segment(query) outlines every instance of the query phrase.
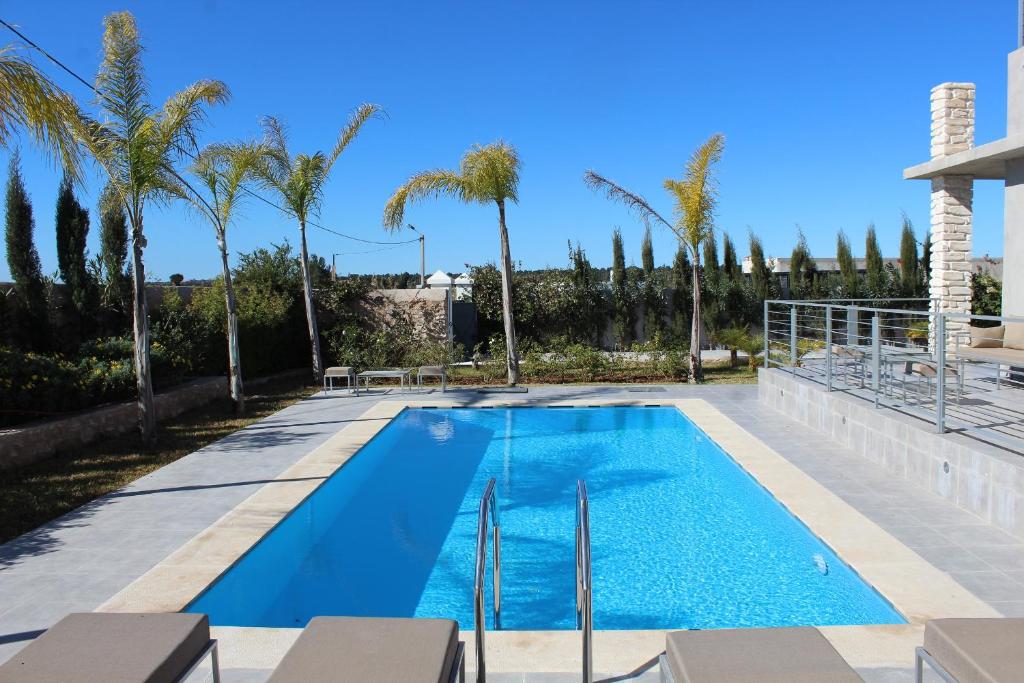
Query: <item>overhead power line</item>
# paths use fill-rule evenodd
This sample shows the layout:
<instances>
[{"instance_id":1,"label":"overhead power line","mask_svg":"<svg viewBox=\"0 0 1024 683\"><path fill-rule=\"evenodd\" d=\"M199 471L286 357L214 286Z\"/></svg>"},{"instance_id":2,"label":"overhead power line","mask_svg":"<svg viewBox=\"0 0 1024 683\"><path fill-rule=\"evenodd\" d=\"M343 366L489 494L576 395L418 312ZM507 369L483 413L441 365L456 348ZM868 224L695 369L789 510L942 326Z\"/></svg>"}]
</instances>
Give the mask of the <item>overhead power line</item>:
<instances>
[{"instance_id":1,"label":"overhead power line","mask_svg":"<svg viewBox=\"0 0 1024 683\"><path fill-rule=\"evenodd\" d=\"M20 38L29 46L44 56L50 61L79 82L99 96L103 96L95 87L95 86L9 23L0 18L1 24ZM399 246L416 242L420 239L418 238L402 241L386 241L372 240L351 235L325 226L311 220L306 220L308 225L339 237L367 244ZM242 185L242 190L252 197L284 213L295 215L291 211ZM186 150L181 151L188 157L194 160L194 156ZM352 253L371 253L384 250L374 250L367 252L349 252Z\"/></svg>"}]
</instances>

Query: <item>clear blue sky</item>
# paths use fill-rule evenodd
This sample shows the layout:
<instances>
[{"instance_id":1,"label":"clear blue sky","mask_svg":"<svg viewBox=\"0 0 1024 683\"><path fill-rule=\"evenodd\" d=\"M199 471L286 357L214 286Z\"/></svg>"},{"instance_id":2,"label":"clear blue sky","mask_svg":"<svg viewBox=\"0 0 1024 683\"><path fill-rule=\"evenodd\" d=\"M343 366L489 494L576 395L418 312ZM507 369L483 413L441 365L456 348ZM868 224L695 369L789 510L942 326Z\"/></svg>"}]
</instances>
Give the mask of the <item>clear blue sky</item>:
<instances>
[{"instance_id":1,"label":"clear blue sky","mask_svg":"<svg viewBox=\"0 0 1024 683\"><path fill-rule=\"evenodd\" d=\"M154 102L200 78L221 78L233 91L230 104L212 111L203 142L255 136L260 115L273 114L288 122L295 150L328 149L353 107L366 100L386 107L389 119L370 122L340 161L328 185L321 223L371 239L387 239L380 226L382 207L394 188L419 169L455 166L468 145L503 139L517 146L524 162L518 205L508 215L513 258L528 268L565 265L568 240L579 241L597 266L609 263L611 229L622 226L628 261L638 262L642 228L630 214L584 187L581 174L591 167L646 196L658 209L671 211L660 182L680 175L689 152L714 131L726 134L717 226L745 242L748 226L763 238L768 254L789 255L799 223L816 255L833 255L836 230L844 228L861 255L866 224L876 222L885 253L896 254L901 209L913 219L920 238L928 224L929 186L901 179L902 168L928 159L930 87L945 80L977 82L977 142L1004 135L1006 54L1016 47L1014 0L864 0L853 4L804 0L516 2L274 2L264 1L124 2L0 2L0 14L91 81L99 60L102 16L125 7L137 16L147 51L145 59ZM406 216L428 234L428 272L497 260L496 210L441 200L416 206ZM210 228L179 208L150 210L146 259L153 278L213 276L217 271L217 252ZM24 169L35 210L37 243L47 274L56 271L53 212L58 176L31 148L23 149ZM228 238L233 253L298 237L293 223L270 208L250 203ZM975 254L1002 254L1001 185L988 180L976 186ZM416 271L419 251L412 245L392 251L339 256L340 272ZM312 229L309 246L318 254L365 251L367 247ZM665 230L654 235L656 261L669 263L676 245ZM43 67L82 100L91 93L46 63ZM101 181L95 175L82 198L92 211ZM5 258L0 279L10 278ZM89 248L97 249L95 224Z\"/></svg>"}]
</instances>

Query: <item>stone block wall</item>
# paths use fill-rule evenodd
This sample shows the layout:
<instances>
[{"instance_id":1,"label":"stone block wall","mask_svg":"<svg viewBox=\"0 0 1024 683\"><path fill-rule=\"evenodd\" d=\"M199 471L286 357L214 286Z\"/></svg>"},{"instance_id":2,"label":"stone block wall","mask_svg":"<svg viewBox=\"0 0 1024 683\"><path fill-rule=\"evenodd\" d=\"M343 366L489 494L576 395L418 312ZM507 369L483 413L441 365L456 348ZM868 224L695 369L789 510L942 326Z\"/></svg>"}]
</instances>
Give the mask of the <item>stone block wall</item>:
<instances>
[{"instance_id":1,"label":"stone block wall","mask_svg":"<svg viewBox=\"0 0 1024 683\"><path fill-rule=\"evenodd\" d=\"M30 464L60 452L83 446L102 437L123 434L138 428L138 416L136 402L130 401L80 412L67 417L39 422L0 431L0 470ZM195 380L154 396L157 421L162 421L229 394L225 377L209 377Z\"/></svg>"},{"instance_id":2,"label":"stone block wall","mask_svg":"<svg viewBox=\"0 0 1024 683\"><path fill-rule=\"evenodd\" d=\"M929 285L929 296L940 301L940 310L948 312L969 313L971 309L972 227L973 176L940 176L932 180L931 195L931 277ZM952 155L974 147L975 109L975 85L970 83L947 82L937 86L931 90L931 155L933 159ZM954 333L966 328L966 322L950 321L947 325L947 339L952 339ZM935 331L933 327L930 334L934 342Z\"/></svg>"},{"instance_id":3,"label":"stone block wall","mask_svg":"<svg viewBox=\"0 0 1024 683\"><path fill-rule=\"evenodd\" d=\"M799 378L781 369L760 369L758 387L761 402L877 464L896 478L902 479L943 498L1018 537L1024 538L1024 463L1020 457L993 449L955 434L938 434L932 425L886 409L877 409L869 402L838 392L827 392L823 386Z\"/></svg>"}]
</instances>

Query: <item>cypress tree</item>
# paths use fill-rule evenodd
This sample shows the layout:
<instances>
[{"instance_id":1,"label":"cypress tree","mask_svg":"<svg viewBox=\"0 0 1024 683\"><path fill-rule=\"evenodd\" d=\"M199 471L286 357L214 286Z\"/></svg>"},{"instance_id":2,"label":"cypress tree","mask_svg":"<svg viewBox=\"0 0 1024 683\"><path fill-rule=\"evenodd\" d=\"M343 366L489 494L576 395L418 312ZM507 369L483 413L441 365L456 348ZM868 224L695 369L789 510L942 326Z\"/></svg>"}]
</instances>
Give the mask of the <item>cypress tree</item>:
<instances>
[{"instance_id":1,"label":"cypress tree","mask_svg":"<svg viewBox=\"0 0 1024 683\"><path fill-rule=\"evenodd\" d=\"M660 335L662 328L662 315L663 315L660 289L657 284L656 278L651 230L649 226L645 231L641 247L641 258L644 282L643 289L644 311L644 340L650 342Z\"/></svg>"},{"instance_id":2,"label":"cypress tree","mask_svg":"<svg viewBox=\"0 0 1024 683\"><path fill-rule=\"evenodd\" d=\"M50 330L46 292L39 256L33 241L34 223L31 204L25 189L20 170L20 156L16 153L11 156L6 192L6 209L5 236L8 265L14 281L19 303L17 314L19 332L18 336L24 345L35 350L44 350L50 347Z\"/></svg>"},{"instance_id":3,"label":"cypress tree","mask_svg":"<svg viewBox=\"0 0 1024 683\"><path fill-rule=\"evenodd\" d=\"M789 274L789 294L790 298L795 299L805 298L807 294L807 287L804 281L805 275L805 266L806 262L810 257L806 242L806 238L800 229L798 229L798 241L791 254Z\"/></svg>"},{"instance_id":4,"label":"cypress tree","mask_svg":"<svg viewBox=\"0 0 1024 683\"><path fill-rule=\"evenodd\" d=\"M903 221L900 248L900 278L903 295L907 297L913 297L920 294L922 287L922 281L920 275L917 250L917 244L912 224L908 216L904 214Z\"/></svg>"},{"instance_id":5,"label":"cypress tree","mask_svg":"<svg viewBox=\"0 0 1024 683\"><path fill-rule=\"evenodd\" d=\"M869 224L867 231L865 249L867 286L870 297L886 297L886 275L880 249L878 245L876 232L874 224Z\"/></svg>"},{"instance_id":6,"label":"cypress tree","mask_svg":"<svg viewBox=\"0 0 1024 683\"><path fill-rule=\"evenodd\" d=\"M692 265L686 247L680 242L673 262L672 273L672 284L673 288L672 303L672 315L671 330L673 339L678 343L682 343L688 339L691 332L692 300Z\"/></svg>"},{"instance_id":7,"label":"cypress tree","mask_svg":"<svg viewBox=\"0 0 1024 683\"><path fill-rule=\"evenodd\" d=\"M843 298L857 298L860 290L860 278L848 239L844 231L840 230L837 237L837 259L839 268Z\"/></svg>"},{"instance_id":8,"label":"cypress tree","mask_svg":"<svg viewBox=\"0 0 1024 683\"><path fill-rule=\"evenodd\" d=\"M612 300L613 332L616 343L621 347L627 347L632 343L633 321L632 311L633 307L629 291L621 231L617 228L613 231L612 240L613 255L612 272Z\"/></svg>"},{"instance_id":9,"label":"cypress tree","mask_svg":"<svg viewBox=\"0 0 1024 683\"><path fill-rule=\"evenodd\" d=\"M70 301L80 320L92 305L92 283L87 270L86 244L89 226L89 215L87 210L80 204L75 196L70 178L65 174L59 188L55 213L56 241L59 273L67 289Z\"/></svg>"},{"instance_id":10,"label":"cypress tree","mask_svg":"<svg viewBox=\"0 0 1024 683\"><path fill-rule=\"evenodd\" d=\"M129 233L127 218L123 207L114 189L108 184L101 194L99 203L100 223L100 253L99 257L104 279L103 297L105 303L121 312L128 312L132 294L131 289L131 277L126 265L128 250Z\"/></svg>"},{"instance_id":11,"label":"cypress tree","mask_svg":"<svg viewBox=\"0 0 1024 683\"><path fill-rule=\"evenodd\" d=\"M749 235L749 247L751 262L751 286L753 294L758 303L773 297L775 293L772 280L772 274L768 266L760 239L751 231Z\"/></svg>"},{"instance_id":12,"label":"cypress tree","mask_svg":"<svg viewBox=\"0 0 1024 683\"><path fill-rule=\"evenodd\" d=\"M717 241L713 232L704 241L702 246L703 252L703 259L702 270L705 276L705 280L709 282L717 281L720 271L720 267L717 248Z\"/></svg>"},{"instance_id":13,"label":"cypress tree","mask_svg":"<svg viewBox=\"0 0 1024 683\"><path fill-rule=\"evenodd\" d=\"M742 269L738 261L738 257L733 243L728 234L726 232L723 237L723 264L722 266L725 277L733 281L738 282L742 280Z\"/></svg>"}]
</instances>

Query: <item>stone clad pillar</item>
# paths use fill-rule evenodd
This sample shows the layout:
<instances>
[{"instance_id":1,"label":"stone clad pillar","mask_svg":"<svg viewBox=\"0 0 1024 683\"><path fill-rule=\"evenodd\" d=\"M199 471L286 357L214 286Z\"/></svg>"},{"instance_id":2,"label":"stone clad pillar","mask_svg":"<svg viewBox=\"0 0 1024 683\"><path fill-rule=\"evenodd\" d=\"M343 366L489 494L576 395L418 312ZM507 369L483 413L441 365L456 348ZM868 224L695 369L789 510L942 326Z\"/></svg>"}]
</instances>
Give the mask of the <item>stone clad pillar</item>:
<instances>
[{"instance_id":1,"label":"stone clad pillar","mask_svg":"<svg viewBox=\"0 0 1024 683\"><path fill-rule=\"evenodd\" d=\"M940 300L940 309L944 311L969 313L971 308L971 271L973 176L948 175L933 178L931 192L931 277L929 285L930 297ZM975 86L970 83L942 83L931 90L931 154L933 159L952 155L974 146ZM966 323L952 323L947 324L947 339L952 339L952 333L966 328Z\"/></svg>"}]
</instances>

